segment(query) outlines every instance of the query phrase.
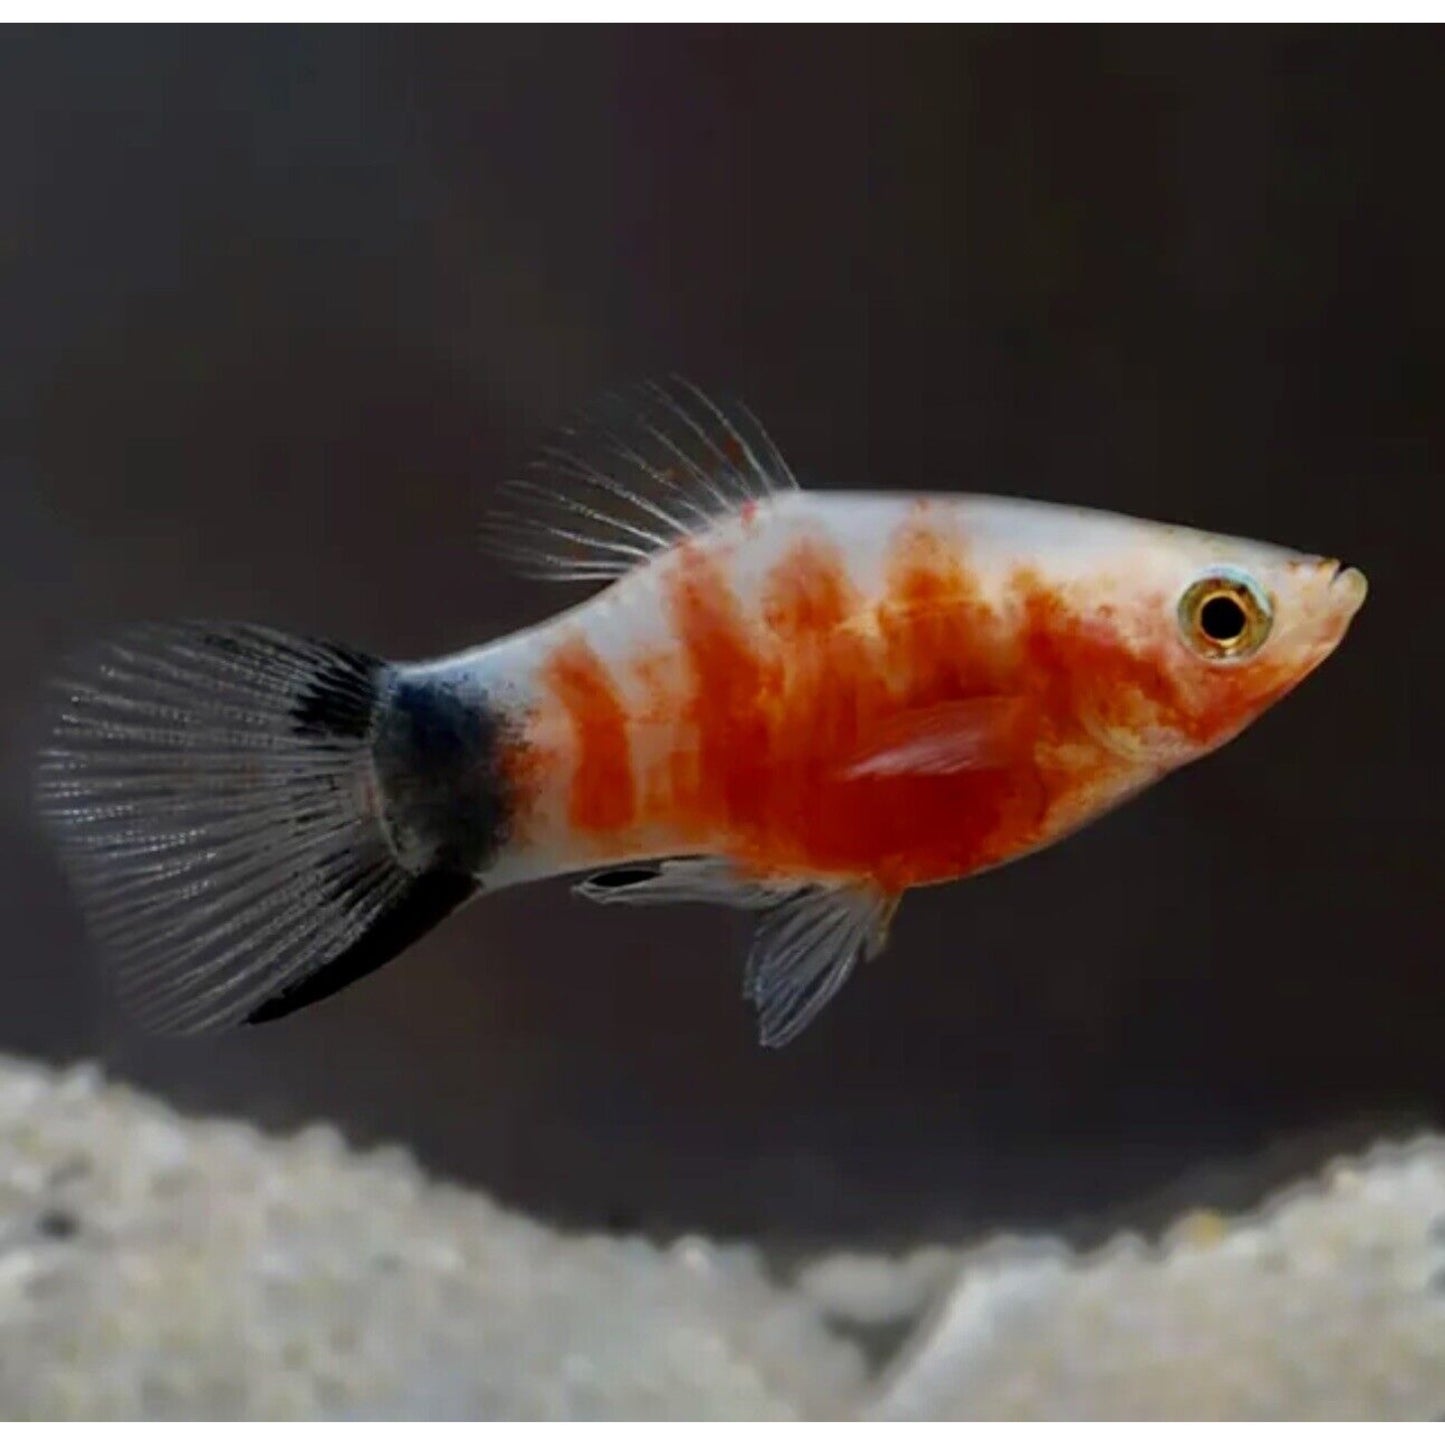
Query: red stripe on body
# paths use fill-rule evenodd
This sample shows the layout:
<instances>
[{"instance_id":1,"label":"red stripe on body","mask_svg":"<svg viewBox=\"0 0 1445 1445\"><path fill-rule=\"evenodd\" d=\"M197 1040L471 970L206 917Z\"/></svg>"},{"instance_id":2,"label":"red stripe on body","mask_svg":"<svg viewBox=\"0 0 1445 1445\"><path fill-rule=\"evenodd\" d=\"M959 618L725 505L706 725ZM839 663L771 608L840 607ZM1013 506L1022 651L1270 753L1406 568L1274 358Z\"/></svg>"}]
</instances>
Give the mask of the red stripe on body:
<instances>
[{"instance_id":1,"label":"red stripe on body","mask_svg":"<svg viewBox=\"0 0 1445 1445\"><path fill-rule=\"evenodd\" d=\"M705 624L718 610L677 609L678 628L690 666L694 705L717 740L711 750L724 779L673 799L673 822L690 832L730 836L743 859L762 871L865 875L887 891L972 870L1001 841L1001 829L1035 824L1040 800L1022 737L1015 768L945 775L850 776L850 769L900 714L970 697L997 695L1007 670L999 651L999 628L954 548L923 527L909 527L895 541L885 595L872 602L858 595L841 554L816 540L797 544L771 569L763 594L760 625L752 633L753 673L771 680L745 711L717 663L716 638ZM725 590L725 580L696 564L684 574L689 597L702 589ZM711 704L720 695L730 704L719 712Z\"/></svg>"},{"instance_id":2,"label":"red stripe on body","mask_svg":"<svg viewBox=\"0 0 1445 1445\"><path fill-rule=\"evenodd\" d=\"M665 588L674 641L656 654L629 658L625 695L593 652L576 637L558 646L543 670L544 681L570 722L574 743L567 818L595 855L625 856L638 835L662 839L677 853L718 852L768 875L868 877L887 891L964 875L1047 843L1054 828L1082 821L1072 803L1115 787L1128 766L1098 742L1098 727L1126 727L1140 718L1222 730L1255 710L1242 691L1194 724L1185 719L1168 670L1157 655L1121 643L1115 620L1104 610L1084 613L1026 569L1009 580L1007 616L993 610L968 566L966 549L921 507L891 542L883 595L865 599L851 581L844 557L826 540L800 540L770 568L756 610L744 607L729 583L724 560L700 543L684 543L666 564ZM1015 698L1021 706L996 712L1012 722L1002 766L927 775L850 773L851 766L910 713L978 698ZM650 742L639 765L628 745L641 725Z\"/></svg>"},{"instance_id":3,"label":"red stripe on body","mask_svg":"<svg viewBox=\"0 0 1445 1445\"><path fill-rule=\"evenodd\" d=\"M542 670L542 678L569 720L574 740L567 808L570 825L583 834L615 834L630 828L636 816L636 801L626 709L604 665L587 643L573 637L555 649Z\"/></svg>"}]
</instances>

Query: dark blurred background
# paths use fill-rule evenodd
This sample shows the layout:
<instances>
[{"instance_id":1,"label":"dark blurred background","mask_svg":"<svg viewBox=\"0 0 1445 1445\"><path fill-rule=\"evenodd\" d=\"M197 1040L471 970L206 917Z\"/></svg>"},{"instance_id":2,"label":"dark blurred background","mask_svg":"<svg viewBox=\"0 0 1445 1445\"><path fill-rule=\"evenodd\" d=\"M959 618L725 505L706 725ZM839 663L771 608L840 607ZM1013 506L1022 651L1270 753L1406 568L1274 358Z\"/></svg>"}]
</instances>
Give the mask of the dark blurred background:
<instances>
[{"instance_id":1,"label":"dark blurred background","mask_svg":"<svg viewBox=\"0 0 1445 1445\"><path fill-rule=\"evenodd\" d=\"M229 29L7 29L0 52L0 168L4 803L0 826L0 1049L55 1059L92 1058L193 1108L239 1112L278 1126L326 1116L360 1140L403 1139L430 1165L548 1217L595 1226L864 1241L1138 1217L1173 1194L1228 1203L1363 1137L1445 1122L1445 968L1441 968L1442 283L1440 31L1421 29ZM854 979L818 1025L782 1054L760 1052L738 990L742 922L714 913L596 914L553 883L485 900L364 985L287 1023L196 1045L138 1038L104 1003L67 890L26 816L36 687L60 654L118 620L193 614L254 619L408 658L453 649L543 617L576 594L500 574L473 545L490 492L558 421L608 387L674 369L751 402L805 481L840 487L983 489L1094 504L1344 555L1369 573L1373 596L1338 658L1240 741L1065 845L1000 874L909 899L886 957Z\"/></svg>"}]
</instances>

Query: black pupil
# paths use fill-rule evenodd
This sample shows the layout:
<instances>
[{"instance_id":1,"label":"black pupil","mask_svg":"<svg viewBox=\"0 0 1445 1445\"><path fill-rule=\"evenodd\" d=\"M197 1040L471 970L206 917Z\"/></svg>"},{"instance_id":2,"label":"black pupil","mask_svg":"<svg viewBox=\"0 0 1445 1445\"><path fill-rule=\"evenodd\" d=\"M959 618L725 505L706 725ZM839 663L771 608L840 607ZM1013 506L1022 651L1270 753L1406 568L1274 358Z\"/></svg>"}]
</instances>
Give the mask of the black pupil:
<instances>
[{"instance_id":1,"label":"black pupil","mask_svg":"<svg viewBox=\"0 0 1445 1445\"><path fill-rule=\"evenodd\" d=\"M1237 641L1245 632L1248 620L1244 609L1235 598L1224 595L1218 595L1208 599L1201 608L1199 621L1202 630L1207 637L1216 642L1229 643Z\"/></svg>"}]
</instances>

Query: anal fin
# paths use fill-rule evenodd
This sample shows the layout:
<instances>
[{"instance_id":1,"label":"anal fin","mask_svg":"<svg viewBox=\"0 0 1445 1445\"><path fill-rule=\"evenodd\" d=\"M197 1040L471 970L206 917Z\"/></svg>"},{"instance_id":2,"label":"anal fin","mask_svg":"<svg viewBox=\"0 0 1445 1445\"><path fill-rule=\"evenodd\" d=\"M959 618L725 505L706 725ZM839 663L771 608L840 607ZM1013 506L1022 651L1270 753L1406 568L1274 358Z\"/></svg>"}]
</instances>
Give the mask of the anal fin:
<instances>
[{"instance_id":1,"label":"anal fin","mask_svg":"<svg viewBox=\"0 0 1445 1445\"><path fill-rule=\"evenodd\" d=\"M898 899L865 886L806 886L769 910L761 920L746 964L743 994L759 1012L760 1042L766 1047L780 1048L793 1040L811 1023L842 986L858 962L876 956L884 946Z\"/></svg>"},{"instance_id":2,"label":"anal fin","mask_svg":"<svg viewBox=\"0 0 1445 1445\"><path fill-rule=\"evenodd\" d=\"M593 902L648 905L699 902L725 905L761 914L745 966L744 996L759 1012L760 1042L766 1047L780 1047L795 1039L831 1000L860 960L873 957L882 950L898 899L864 883L829 883L749 879L724 858L696 857L626 865L601 872L576 885L575 892Z\"/></svg>"}]
</instances>

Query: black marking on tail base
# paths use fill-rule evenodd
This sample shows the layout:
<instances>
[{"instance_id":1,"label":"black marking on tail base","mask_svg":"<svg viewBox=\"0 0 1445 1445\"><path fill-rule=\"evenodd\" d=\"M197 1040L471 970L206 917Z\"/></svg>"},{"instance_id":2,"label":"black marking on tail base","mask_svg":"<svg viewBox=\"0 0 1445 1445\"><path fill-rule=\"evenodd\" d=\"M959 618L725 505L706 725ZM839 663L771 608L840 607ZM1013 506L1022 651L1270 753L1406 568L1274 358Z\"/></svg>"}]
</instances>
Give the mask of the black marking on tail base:
<instances>
[{"instance_id":1,"label":"black marking on tail base","mask_svg":"<svg viewBox=\"0 0 1445 1445\"><path fill-rule=\"evenodd\" d=\"M371 729L376 708L375 691L384 667L365 654L332 643L330 657L323 660L300 687L290 709L297 736L359 740L366 738ZM348 685L355 676L366 676L374 696L361 695Z\"/></svg>"},{"instance_id":2,"label":"black marking on tail base","mask_svg":"<svg viewBox=\"0 0 1445 1445\"><path fill-rule=\"evenodd\" d=\"M507 840L513 809L512 792L501 763L506 727L503 716L481 688L451 681L413 680L403 676L395 682L379 715L374 740L374 758L387 826L403 864L475 875L483 873Z\"/></svg>"},{"instance_id":3,"label":"black marking on tail base","mask_svg":"<svg viewBox=\"0 0 1445 1445\"><path fill-rule=\"evenodd\" d=\"M246 625L182 623L130 629L75 660L56 686L56 704L38 770L36 799L121 998L140 1022L163 1032L195 1033L277 1018L337 991L397 955L466 899L506 828L494 746L500 728L486 708L468 720L463 697L405 684L405 672L351 649Z\"/></svg>"},{"instance_id":4,"label":"black marking on tail base","mask_svg":"<svg viewBox=\"0 0 1445 1445\"><path fill-rule=\"evenodd\" d=\"M402 678L393 681L367 723L386 832L398 859L414 876L406 889L354 944L320 969L264 1003L246 1019L253 1024L274 1021L331 996L390 962L466 902L478 888L477 875L484 872L506 839L511 810L509 789L499 766L499 747L504 731L502 720L483 693L448 682ZM305 722L321 735L347 736L357 720L345 710L330 707L324 694L316 694Z\"/></svg>"}]
</instances>

